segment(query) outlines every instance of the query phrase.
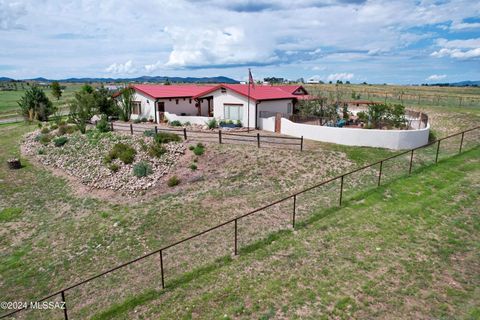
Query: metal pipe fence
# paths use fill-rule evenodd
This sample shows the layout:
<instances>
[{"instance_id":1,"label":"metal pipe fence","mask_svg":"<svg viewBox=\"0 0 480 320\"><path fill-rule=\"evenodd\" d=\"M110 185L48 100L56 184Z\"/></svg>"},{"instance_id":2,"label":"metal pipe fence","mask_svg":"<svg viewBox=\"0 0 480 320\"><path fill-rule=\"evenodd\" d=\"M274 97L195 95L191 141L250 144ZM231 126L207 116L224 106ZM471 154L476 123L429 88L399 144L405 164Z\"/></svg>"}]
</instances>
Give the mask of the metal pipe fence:
<instances>
[{"instance_id":1,"label":"metal pipe fence","mask_svg":"<svg viewBox=\"0 0 480 320\"><path fill-rule=\"evenodd\" d=\"M193 268L187 258L194 254L201 256L206 260L211 252L220 257L226 253L237 255L241 253L242 249L261 239L266 235L276 231L290 228L295 229L300 219L308 222L308 214L320 209L336 208L340 207L347 201L357 196L361 192L365 191L365 187L374 188L399 177L412 174L415 170L423 166L435 163L443 159L476 147L480 144L480 127L475 127L440 139L423 146L404 151L321 182L209 228L102 272L59 290L37 301L42 302L51 299L57 299L64 304L62 318L69 319L73 305L69 302L76 300L67 294L88 284L99 278L111 277L114 271L122 272L142 261L150 257L158 258L149 260L149 264L156 264L156 273L160 278L159 286L163 289L168 288L167 275L173 279ZM213 237L207 245L199 246L192 242L202 237ZM18 309L2 315L0 319L17 315L26 309ZM185 250L185 254L179 254L180 250ZM146 273L150 268L138 272ZM220 236L212 236L216 231ZM137 278L137 273L129 276ZM95 308L87 304L87 308ZM127 276L122 274L122 280Z\"/></svg>"}]
</instances>

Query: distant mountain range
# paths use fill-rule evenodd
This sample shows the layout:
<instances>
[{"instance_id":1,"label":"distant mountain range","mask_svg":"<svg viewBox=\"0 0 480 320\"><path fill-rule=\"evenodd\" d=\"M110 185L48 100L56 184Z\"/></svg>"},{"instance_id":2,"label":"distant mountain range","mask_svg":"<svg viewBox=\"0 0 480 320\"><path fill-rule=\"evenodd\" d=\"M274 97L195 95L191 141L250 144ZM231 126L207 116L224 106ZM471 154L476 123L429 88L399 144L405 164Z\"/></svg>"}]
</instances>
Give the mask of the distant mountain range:
<instances>
[{"instance_id":1,"label":"distant mountain range","mask_svg":"<svg viewBox=\"0 0 480 320\"><path fill-rule=\"evenodd\" d=\"M459 87L476 86L480 86L480 81L460 81L462 82L448 83L441 83L427 84L430 86L444 86Z\"/></svg>"},{"instance_id":2,"label":"distant mountain range","mask_svg":"<svg viewBox=\"0 0 480 320\"><path fill-rule=\"evenodd\" d=\"M73 83L102 82L116 83L135 82L164 82L168 81L174 83L239 83L239 81L224 76L210 77L177 77L155 76L141 76L134 78L71 78L56 80L52 79L48 79L41 77L30 79L22 79L22 81L26 81L49 82L55 81ZM4 77L0 77L0 81L12 81L15 80L10 78Z\"/></svg>"}]
</instances>

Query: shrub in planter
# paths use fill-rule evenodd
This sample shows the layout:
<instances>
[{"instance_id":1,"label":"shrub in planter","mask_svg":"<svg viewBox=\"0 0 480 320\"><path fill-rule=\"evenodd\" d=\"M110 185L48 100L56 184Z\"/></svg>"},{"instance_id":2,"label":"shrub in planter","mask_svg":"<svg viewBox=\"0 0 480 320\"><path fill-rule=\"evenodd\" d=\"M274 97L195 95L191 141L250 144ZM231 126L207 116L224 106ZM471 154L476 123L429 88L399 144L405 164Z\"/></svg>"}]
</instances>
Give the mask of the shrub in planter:
<instances>
[{"instance_id":1,"label":"shrub in planter","mask_svg":"<svg viewBox=\"0 0 480 320\"><path fill-rule=\"evenodd\" d=\"M149 163L143 161L138 163L133 166L133 174L137 177L139 178L147 176L152 173L153 173L152 169Z\"/></svg>"},{"instance_id":2,"label":"shrub in planter","mask_svg":"<svg viewBox=\"0 0 480 320\"><path fill-rule=\"evenodd\" d=\"M45 127L44 126L41 130L41 133L44 134L48 134L50 132L49 128Z\"/></svg>"},{"instance_id":3,"label":"shrub in planter","mask_svg":"<svg viewBox=\"0 0 480 320\"><path fill-rule=\"evenodd\" d=\"M239 120L237 120L236 125L236 126L241 128L243 126L241 121Z\"/></svg>"},{"instance_id":4,"label":"shrub in planter","mask_svg":"<svg viewBox=\"0 0 480 320\"><path fill-rule=\"evenodd\" d=\"M59 137L53 140L54 144L56 147L60 147L64 145L64 144L68 142L68 138L64 136L60 136L62 137Z\"/></svg>"},{"instance_id":5,"label":"shrub in planter","mask_svg":"<svg viewBox=\"0 0 480 320\"><path fill-rule=\"evenodd\" d=\"M206 122L207 125L209 129L213 129L218 127L218 124L216 119L214 118Z\"/></svg>"},{"instance_id":6,"label":"shrub in planter","mask_svg":"<svg viewBox=\"0 0 480 320\"><path fill-rule=\"evenodd\" d=\"M188 121L183 124L185 126L191 126L191 123Z\"/></svg>"},{"instance_id":7,"label":"shrub in planter","mask_svg":"<svg viewBox=\"0 0 480 320\"><path fill-rule=\"evenodd\" d=\"M147 137L151 137L155 136L155 131L153 130L145 130L143 133L143 135Z\"/></svg>"},{"instance_id":8,"label":"shrub in planter","mask_svg":"<svg viewBox=\"0 0 480 320\"><path fill-rule=\"evenodd\" d=\"M138 118L136 119L134 119L133 122L135 124L137 124L141 122L142 121Z\"/></svg>"},{"instance_id":9,"label":"shrub in planter","mask_svg":"<svg viewBox=\"0 0 480 320\"><path fill-rule=\"evenodd\" d=\"M39 135L35 138L35 139L40 142L41 144L46 145L51 141L52 137L48 134L41 134ZM38 140L37 139L38 137Z\"/></svg>"},{"instance_id":10,"label":"shrub in planter","mask_svg":"<svg viewBox=\"0 0 480 320\"><path fill-rule=\"evenodd\" d=\"M132 164L136 154L136 150L132 147L126 144L122 143L116 143L105 159L106 162L111 162L112 159L119 159L126 164Z\"/></svg>"},{"instance_id":11,"label":"shrub in planter","mask_svg":"<svg viewBox=\"0 0 480 320\"><path fill-rule=\"evenodd\" d=\"M141 122L146 122L149 120L145 117L142 117L141 120Z\"/></svg>"},{"instance_id":12,"label":"shrub in planter","mask_svg":"<svg viewBox=\"0 0 480 320\"><path fill-rule=\"evenodd\" d=\"M149 156L154 157L160 157L164 154L165 154L167 150L160 144L155 143L151 143L148 148L148 152Z\"/></svg>"},{"instance_id":13,"label":"shrub in planter","mask_svg":"<svg viewBox=\"0 0 480 320\"><path fill-rule=\"evenodd\" d=\"M98 131L103 132L108 132L112 129L111 128L108 122L106 117L104 116L102 116L102 117L97 123L96 127Z\"/></svg>"},{"instance_id":14,"label":"shrub in planter","mask_svg":"<svg viewBox=\"0 0 480 320\"><path fill-rule=\"evenodd\" d=\"M191 170L194 171L198 169L196 168L198 168L196 164L191 164L190 167Z\"/></svg>"},{"instance_id":15,"label":"shrub in planter","mask_svg":"<svg viewBox=\"0 0 480 320\"><path fill-rule=\"evenodd\" d=\"M113 163L109 165L108 168L113 172L117 172L120 168L121 167L117 164Z\"/></svg>"},{"instance_id":16,"label":"shrub in planter","mask_svg":"<svg viewBox=\"0 0 480 320\"><path fill-rule=\"evenodd\" d=\"M172 176L172 177L168 179L167 184L169 187L173 187L179 184L180 183L180 179L176 176Z\"/></svg>"},{"instance_id":17,"label":"shrub in planter","mask_svg":"<svg viewBox=\"0 0 480 320\"><path fill-rule=\"evenodd\" d=\"M162 132L157 134L154 136L155 141L160 144L172 142L177 142L181 141L181 137L176 134L172 133L166 133Z\"/></svg>"},{"instance_id":18,"label":"shrub in planter","mask_svg":"<svg viewBox=\"0 0 480 320\"><path fill-rule=\"evenodd\" d=\"M182 126L181 122L177 120L172 120L174 121L170 121L169 124L172 126Z\"/></svg>"}]
</instances>

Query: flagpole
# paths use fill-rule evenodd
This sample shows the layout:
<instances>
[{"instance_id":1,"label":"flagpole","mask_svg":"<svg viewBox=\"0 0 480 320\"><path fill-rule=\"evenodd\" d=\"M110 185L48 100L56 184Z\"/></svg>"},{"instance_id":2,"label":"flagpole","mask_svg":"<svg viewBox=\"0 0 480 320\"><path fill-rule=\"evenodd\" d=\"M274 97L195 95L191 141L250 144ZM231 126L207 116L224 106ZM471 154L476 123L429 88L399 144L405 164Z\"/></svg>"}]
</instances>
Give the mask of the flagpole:
<instances>
[{"instance_id":1,"label":"flagpole","mask_svg":"<svg viewBox=\"0 0 480 320\"><path fill-rule=\"evenodd\" d=\"M248 89L248 93L247 110L247 132L249 132L249 126L250 114L249 110L250 106L250 76L251 72L249 67L249 72Z\"/></svg>"}]
</instances>

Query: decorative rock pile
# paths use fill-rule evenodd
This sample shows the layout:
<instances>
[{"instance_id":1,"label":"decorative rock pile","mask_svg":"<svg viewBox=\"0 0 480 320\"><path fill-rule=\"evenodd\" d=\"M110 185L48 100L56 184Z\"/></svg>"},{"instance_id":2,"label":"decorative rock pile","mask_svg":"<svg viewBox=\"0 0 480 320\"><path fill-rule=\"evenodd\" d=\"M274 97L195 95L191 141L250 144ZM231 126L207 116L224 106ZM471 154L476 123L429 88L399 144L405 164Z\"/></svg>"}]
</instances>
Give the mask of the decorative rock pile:
<instances>
[{"instance_id":1,"label":"decorative rock pile","mask_svg":"<svg viewBox=\"0 0 480 320\"><path fill-rule=\"evenodd\" d=\"M69 142L60 147L55 147L53 142L44 145L34 140L41 132L37 130L24 136L23 149L27 155L33 156L45 165L62 169L68 174L78 178L84 184L94 188L124 191L135 191L149 189L163 176L168 173L171 168L181 155L185 153L185 145L181 143L169 143L164 145L167 152L158 158L149 156L144 146L153 143L153 138L135 135L129 136L116 133L94 133L83 135L77 132L66 136ZM110 170L104 162L104 158L117 143L124 143L133 147L137 151L133 164L125 164L116 158L112 163L119 165L119 170L115 172ZM153 173L145 177L139 178L133 175L133 166L142 161L151 164ZM56 134L52 131L51 135Z\"/></svg>"}]
</instances>

